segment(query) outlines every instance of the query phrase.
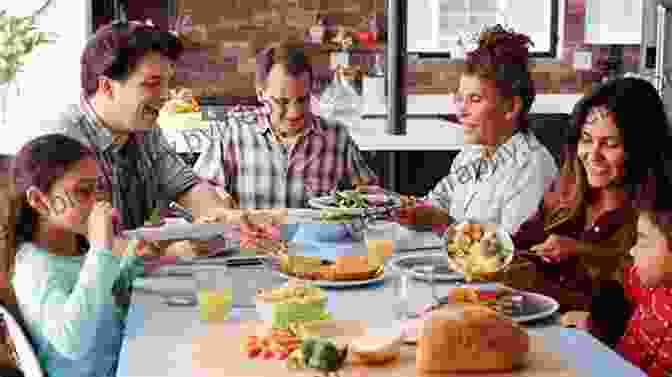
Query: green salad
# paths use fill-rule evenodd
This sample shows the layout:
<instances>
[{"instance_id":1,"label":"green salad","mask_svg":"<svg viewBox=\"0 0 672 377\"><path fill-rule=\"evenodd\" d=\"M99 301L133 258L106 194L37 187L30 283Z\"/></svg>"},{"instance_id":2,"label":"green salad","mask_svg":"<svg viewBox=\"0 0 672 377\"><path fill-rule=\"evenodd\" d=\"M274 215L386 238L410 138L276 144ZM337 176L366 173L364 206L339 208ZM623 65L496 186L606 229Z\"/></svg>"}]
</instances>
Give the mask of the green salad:
<instances>
[{"instance_id":1,"label":"green salad","mask_svg":"<svg viewBox=\"0 0 672 377\"><path fill-rule=\"evenodd\" d=\"M338 208L350 209L357 208L368 208L370 204L367 198L367 194L356 191L337 191L334 195L335 203Z\"/></svg>"}]
</instances>

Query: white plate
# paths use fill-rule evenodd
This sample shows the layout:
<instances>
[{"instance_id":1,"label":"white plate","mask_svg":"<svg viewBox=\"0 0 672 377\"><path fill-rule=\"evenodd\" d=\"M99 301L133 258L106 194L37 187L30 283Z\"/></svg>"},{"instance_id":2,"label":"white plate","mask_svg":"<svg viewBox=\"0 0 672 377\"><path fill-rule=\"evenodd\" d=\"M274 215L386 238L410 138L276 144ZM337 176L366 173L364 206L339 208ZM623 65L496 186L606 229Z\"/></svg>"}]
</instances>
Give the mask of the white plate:
<instances>
[{"instance_id":1,"label":"white plate","mask_svg":"<svg viewBox=\"0 0 672 377\"><path fill-rule=\"evenodd\" d=\"M310 223L320 222L320 210L312 208L288 208L288 216L286 222L287 224L291 224Z\"/></svg>"},{"instance_id":2,"label":"white plate","mask_svg":"<svg viewBox=\"0 0 672 377\"><path fill-rule=\"evenodd\" d=\"M432 265L440 267L434 272L434 281L460 281L464 280L463 274L453 271L448 267L447 260L447 255L443 252L429 251L424 252L420 252L398 255L393 257L388 261L388 265L395 270L406 270L410 277L420 280L430 281L430 275L425 268Z\"/></svg>"},{"instance_id":3,"label":"white plate","mask_svg":"<svg viewBox=\"0 0 672 377\"><path fill-rule=\"evenodd\" d=\"M123 232L126 237L151 241L171 240L194 239L205 239L212 238L216 236L230 233L235 229L232 225L220 223L199 224L193 223L169 223L159 227L141 227L136 229Z\"/></svg>"},{"instance_id":4,"label":"white plate","mask_svg":"<svg viewBox=\"0 0 672 377\"><path fill-rule=\"evenodd\" d=\"M512 317L513 321L520 323L538 320L553 315L559 308L559 303L551 297L536 293L523 291L519 292L525 296L526 303L525 304L527 308L531 306L535 309L530 309L528 313Z\"/></svg>"},{"instance_id":5,"label":"white plate","mask_svg":"<svg viewBox=\"0 0 672 377\"><path fill-rule=\"evenodd\" d=\"M401 205L401 201L397 196L382 194L373 194L367 196L374 201L384 202L385 204L381 206L377 206L366 208L342 208L335 206L335 201L332 195L312 198L307 203L312 207L318 209L327 209L336 210L344 214L355 216L360 216L366 213L377 213L384 212L389 209L399 208Z\"/></svg>"},{"instance_id":6,"label":"white plate","mask_svg":"<svg viewBox=\"0 0 672 377\"><path fill-rule=\"evenodd\" d=\"M288 275L283 272L273 268L273 273L277 276L284 278L288 280L293 279L309 283L322 288L345 288L352 287L363 286L371 284L378 282L383 281L385 277L385 272L378 276L374 278L365 280L345 281L316 280L299 279L293 276Z\"/></svg>"}]
</instances>

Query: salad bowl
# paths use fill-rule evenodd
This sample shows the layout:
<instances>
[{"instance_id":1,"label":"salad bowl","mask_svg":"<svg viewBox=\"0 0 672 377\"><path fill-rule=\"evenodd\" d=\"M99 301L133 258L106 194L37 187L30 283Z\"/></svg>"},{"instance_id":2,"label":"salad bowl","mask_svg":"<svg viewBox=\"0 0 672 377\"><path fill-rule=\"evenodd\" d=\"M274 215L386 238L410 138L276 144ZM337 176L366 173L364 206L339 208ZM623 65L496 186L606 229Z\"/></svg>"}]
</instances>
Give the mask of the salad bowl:
<instances>
[{"instance_id":1,"label":"salad bowl","mask_svg":"<svg viewBox=\"0 0 672 377\"><path fill-rule=\"evenodd\" d=\"M490 280L495 277L497 273L508 267L514 259L514 251L515 247L511 236L505 231L494 224L485 223L472 220L468 220L453 224L446 229L442 238L443 250L448 260L449 266L456 271L462 273L468 282L476 279L481 280Z\"/></svg>"}]
</instances>

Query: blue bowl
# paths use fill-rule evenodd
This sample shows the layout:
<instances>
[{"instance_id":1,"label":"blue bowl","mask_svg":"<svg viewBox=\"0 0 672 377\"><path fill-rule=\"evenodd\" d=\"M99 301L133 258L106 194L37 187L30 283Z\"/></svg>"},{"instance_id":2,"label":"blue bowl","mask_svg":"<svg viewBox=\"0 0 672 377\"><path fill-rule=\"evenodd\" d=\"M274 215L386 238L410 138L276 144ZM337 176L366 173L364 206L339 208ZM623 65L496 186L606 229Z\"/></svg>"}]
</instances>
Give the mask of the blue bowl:
<instances>
[{"instance_id":1,"label":"blue bowl","mask_svg":"<svg viewBox=\"0 0 672 377\"><path fill-rule=\"evenodd\" d=\"M306 241L329 242L338 242L347 240L351 240L351 232L349 224L336 224L314 223L308 224L299 224L294 235L291 239L294 241Z\"/></svg>"},{"instance_id":2,"label":"blue bowl","mask_svg":"<svg viewBox=\"0 0 672 377\"><path fill-rule=\"evenodd\" d=\"M300 226L300 224L290 223L292 224L283 224L282 227L282 239L285 240L289 240L287 241L293 240Z\"/></svg>"}]
</instances>

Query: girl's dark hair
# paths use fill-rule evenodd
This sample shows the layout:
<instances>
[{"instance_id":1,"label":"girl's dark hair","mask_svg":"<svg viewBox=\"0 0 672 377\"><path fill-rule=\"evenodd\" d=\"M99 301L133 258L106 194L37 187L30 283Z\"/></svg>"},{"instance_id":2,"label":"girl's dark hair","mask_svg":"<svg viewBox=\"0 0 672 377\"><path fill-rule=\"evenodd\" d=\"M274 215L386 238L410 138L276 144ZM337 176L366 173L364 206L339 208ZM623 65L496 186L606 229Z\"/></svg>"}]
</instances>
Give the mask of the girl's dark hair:
<instances>
[{"instance_id":1,"label":"girl's dark hair","mask_svg":"<svg viewBox=\"0 0 672 377\"><path fill-rule=\"evenodd\" d=\"M48 192L55 181L64 175L71 164L89 157L95 158L95 154L88 148L73 138L60 134L51 134L41 136L30 141L21 148L12 163L11 172L13 187L11 196L10 227L15 230L10 238L10 246L15 251L21 242L31 241L37 224L37 214L27 201L26 191L33 186L43 192Z\"/></svg>"},{"instance_id":2,"label":"girl's dark hair","mask_svg":"<svg viewBox=\"0 0 672 377\"><path fill-rule=\"evenodd\" d=\"M81 85L86 97L92 96L98 88L98 79L102 75L118 81L126 81L135 70L141 59L151 52L156 51L173 61L177 61L184 49L183 45L179 38L169 32L152 25L136 21L115 21L99 28L95 35L87 42L81 57Z\"/></svg>"},{"instance_id":3,"label":"girl's dark hair","mask_svg":"<svg viewBox=\"0 0 672 377\"><path fill-rule=\"evenodd\" d=\"M637 207L642 215L648 216L654 226L658 228L661 232L668 240L672 241L672 195L669 194L672 192L672 153L665 151L663 157L655 164L648 169L650 173L646 178L637 191L635 201ZM672 140L668 140L667 145L672 145Z\"/></svg>"},{"instance_id":4,"label":"girl's dark hair","mask_svg":"<svg viewBox=\"0 0 672 377\"><path fill-rule=\"evenodd\" d=\"M496 88L500 96L506 98L521 97L522 105L520 117L520 131L529 131L527 116L535 99L536 93L534 83L531 77L529 66L529 50L528 45L534 45L528 36L508 30L498 24L482 31L480 35L477 48L467 54L465 74L471 75L494 82Z\"/></svg>"},{"instance_id":5,"label":"girl's dark hair","mask_svg":"<svg viewBox=\"0 0 672 377\"><path fill-rule=\"evenodd\" d=\"M578 146L586 119L590 111L597 106L604 107L614 116L615 124L621 133L625 155L623 183L631 199L641 195L642 185L648 181L652 172L664 170L666 150L670 146L669 125L664 105L655 87L644 79L628 77L612 79L598 86L589 94L585 96L574 106L567 138L563 152L565 161L558 180L558 187L566 203L572 203L572 216L578 214L589 191L585 170L578 156Z\"/></svg>"}]
</instances>

